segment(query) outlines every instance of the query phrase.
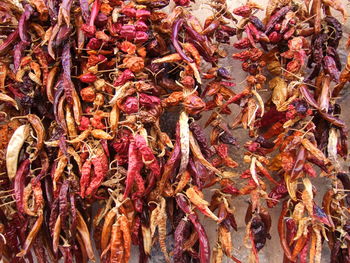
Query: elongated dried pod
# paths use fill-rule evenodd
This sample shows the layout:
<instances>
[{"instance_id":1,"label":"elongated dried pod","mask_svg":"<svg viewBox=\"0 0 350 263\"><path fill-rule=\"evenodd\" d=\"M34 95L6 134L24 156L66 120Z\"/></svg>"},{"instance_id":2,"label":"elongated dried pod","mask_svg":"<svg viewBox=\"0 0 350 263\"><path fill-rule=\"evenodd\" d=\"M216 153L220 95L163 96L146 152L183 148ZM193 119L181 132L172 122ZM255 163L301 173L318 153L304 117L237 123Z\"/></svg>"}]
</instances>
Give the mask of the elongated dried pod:
<instances>
[{"instance_id":1,"label":"elongated dried pod","mask_svg":"<svg viewBox=\"0 0 350 263\"><path fill-rule=\"evenodd\" d=\"M19 153L25 141L29 135L29 131L30 131L29 125L23 125L19 127L18 127L12 136L9 142L6 153L6 162L7 174L10 180L13 180L16 174L18 163L18 161Z\"/></svg>"}]
</instances>

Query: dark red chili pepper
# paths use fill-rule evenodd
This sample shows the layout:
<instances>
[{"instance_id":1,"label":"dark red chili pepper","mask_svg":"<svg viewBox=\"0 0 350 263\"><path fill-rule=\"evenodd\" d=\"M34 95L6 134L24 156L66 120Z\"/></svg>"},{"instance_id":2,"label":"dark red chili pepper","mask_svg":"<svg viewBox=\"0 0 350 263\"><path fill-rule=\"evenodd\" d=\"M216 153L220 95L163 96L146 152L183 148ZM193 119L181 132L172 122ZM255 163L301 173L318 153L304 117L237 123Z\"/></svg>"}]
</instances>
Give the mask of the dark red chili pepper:
<instances>
[{"instance_id":1,"label":"dark red chili pepper","mask_svg":"<svg viewBox=\"0 0 350 263\"><path fill-rule=\"evenodd\" d=\"M250 31L254 38L259 41L263 41L267 43L269 42L269 38L265 35L266 34L262 32L257 29L253 24L249 22L246 27L249 28Z\"/></svg>"},{"instance_id":2,"label":"dark red chili pepper","mask_svg":"<svg viewBox=\"0 0 350 263\"><path fill-rule=\"evenodd\" d=\"M83 24L82 26L82 30L88 35L86 36L93 37L95 34L96 30L95 21L99 12L100 6L100 0L95 0L92 7L91 12L89 23L90 24Z\"/></svg>"},{"instance_id":3,"label":"dark red chili pepper","mask_svg":"<svg viewBox=\"0 0 350 263\"><path fill-rule=\"evenodd\" d=\"M19 166L17 170L16 175L14 181L14 189L16 204L17 208L20 213L24 213L23 204L23 195L25 184L25 179L28 174L29 170L30 161L29 159L25 159Z\"/></svg>"},{"instance_id":4,"label":"dark red chili pepper","mask_svg":"<svg viewBox=\"0 0 350 263\"><path fill-rule=\"evenodd\" d=\"M114 83L114 86L120 86L124 84L128 81L133 79L135 76L132 72L131 70L127 69L126 70L121 73L123 74L118 75L118 77Z\"/></svg>"},{"instance_id":5,"label":"dark red chili pepper","mask_svg":"<svg viewBox=\"0 0 350 263\"><path fill-rule=\"evenodd\" d=\"M151 12L149 10L143 9L137 9L136 12L136 19L142 20L146 20L151 16Z\"/></svg>"},{"instance_id":6,"label":"dark red chili pepper","mask_svg":"<svg viewBox=\"0 0 350 263\"><path fill-rule=\"evenodd\" d=\"M140 20L135 23L135 27L137 31L141 31L145 32L148 31L148 27L146 23L143 21Z\"/></svg>"},{"instance_id":7,"label":"dark red chili pepper","mask_svg":"<svg viewBox=\"0 0 350 263\"><path fill-rule=\"evenodd\" d=\"M43 263L47 262L47 259L45 251L45 247L43 246L43 242L41 234L34 239L32 247L34 251L38 263Z\"/></svg>"},{"instance_id":8,"label":"dark red chili pepper","mask_svg":"<svg viewBox=\"0 0 350 263\"><path fill-rule=\"evenodd\" d=\"M286 225L286 235L287 241L290 245L297 233L297 225L294 219L290 218L287 218L285 223Z\"/></svg>"},{"instance_id":9,"label":"dark red chili pepper","mask_svg":"<svg viewBox=\"0 0 350 263\"><path fill-rule=\"evenodd\" d=\"M237 32L235 31L237 31L236 28L226 25L222 25L222 23L219 28L220 33L221 32L225 32L228 36L232 37L232 36L236 35Z\"/></svg>"},{"instance_id":10,"label":"dark red chili pepper","mask_svg":"<svg viewBox=\"0 0 350 263\"><path fill-rule=\"evenodd\" d=\"M342 68L342 64L340 60L339 54L338 54L336 49L334 47L328 46L326 50L326 54L330 56L334 59L336 66L339 72Z\"/></svg>"},{"instance_id":11,"label":"dark red chili pepper","mask_svg":"<svg viewBox=\"0 0 350 263\"><path fill-rule=\"evenodd\" d=\"M180 18L174 22L172 30L171 39L173 45L178 54L185 60L190 63L193 63L193 60L186 55L182 49L179 43L178 38L179 30L180 30L183 23L184 23L184 19Z\"/></svg>"},{"instance_id":12,"label":"dark red chili pepper","mask_svg":"<svg viewBox=\"0 0 350 263\"><path fill-rule=\"evenodd\" d=\"M174 235L174 252L173 256L174 258L174 262L183 263L185 263L185 260L183 254L184 253L183 246L186 239L189 234L190 226L189 221L184 219L182 219L177 226Z\"/></svg>"},{"instance_id":13,"label":"dark red chili pepper","mask_svg":"<svg viewBox=\"0 0 350 263\"><path fill-rule=\"evenodd\" d=\"M189 127L195 138L197 140L200 147L202 153L206 159L210 158L213 154L213 152L210 148L207 140L205 136L204 131L196 122L191 122L193 123L190 123Z\"/></svg>"},{"instance_id":14,"label":"dark red chili pepper","mask_svg":"<svg viewBox=\"0 0 350 263\"><path fill-rule=\"evenodd\" d=\"M213 173L209 173L207 169L196 159L192 157L191 156L189 160L189 164L188 168L193 179L195 184L197 185L199 189L201 189L205 187L209 187L209 185L205 185L206 182L210 181L210 177L212 174Z\"/></svg>"},{"instance_id":15,"label":"dark red chili pepper","mask_svg":"<svg viewBox=\"0 0 350 263\"><path fill-rule=\"evenodd\" d=\"M323 59L323 54L324 54L323 50L323 46L324 42L328 39L328 35L323 33L324 34L319 34L316 38L312 43L312 56L309 61L308 64L309 68L310 67L312 63L319 64L321 64Z\"/></svg>"},{"instance_id":16,"label":"dark red chili pepper","mask_svg":"<svg viewBox=\"0 0 350 263\"><path fill-rule=\"evenodd\" d=\"M140 105L145 106L143 107L148 107L152 108L158 106L161 102L161 101L158 97L150 95L144 93L140 93L139 96L139 101Z\"/></svg>"},{"instance_id":17,"label":"dark red chili pepper","mask_svg":"<svg viewBox=\"0 0 350 263\"><path fill-rule=\"evenodd\" d=\"M279 200L287 196L288 194L288 190L284 182L281 182L280 184L274 187L271 191L268 196L271 198L266 201L269 208L275 207L278 203Z\"/></svg>"},{"instance_id":18,"label":"dark red chili pepper","mask_svg":"<svg viewBox=\"0 0 350 263\"><path fill-rule=\"evenodd\" d=\"M50 165L48 156L46 152L45 151L41 151L40 154L41 169L39 174L36 176L35 180L35 184L37 184L46 174L49 169L49 165Z\"/></svg>"},{"instance_id":19,"label":"dark red chili pepper","mask_svg":"<svg viewBox=\"0 0 350 263\"><path fill-rule=\"evenodd\" d=\"M234 214L231 213L230 212L222 223L223 224L225 224L228 229L229 227L230 226L236 231L238 231L238 227Z\"/></svg>"},{"instance_id":20,"label":"dark red chili pepper","mask_svg":"<svg viewBox=\"0 0 350 263\"><path fill-rule=\"evenodd\" d=\"M102 40L95 38L91 38L86 46L87 49L94 50L99 50L97 49L101 48L102 42L103 44Z\"/></svg>"},{"instance_id":21,"label":"dark red chili pepper","mask_svg":"<svg viewBox=\"0 0 350 263\"><path fill-rule=\"evenodd\" d=\"M59 200L57 197L53 202L51 208L49 220L49 229L52 237L54 231L54 227L59 214Z\"/></svg>"},{"instance_id":22,"label":"dark red chili pepper","mask_svg":"<svg viewBox=\"0 0 350 263\"><path fill-rule=\"evenodd\" d=\"M136 172L139 176L143 165L141 155L137 148L135 141L131 140L129 147L128 160L128 168L127 175L125 183L124 199L129 196L130 192L131 192L132 186L135 180L135 176Z\"/></svg>"},{"instance_id":23,"label":"dark red chili pepper","mask_svg":"<svg viewBox=\"0 0 350 263\"><path fill-rule=\"evenodd\" d=\"M118 104L119 108L124 112L127 114L131 114L135 113L139 111L139 106L138 99L136 97L128 96L123 102L123 103Z\"/></svg>"},{"instance_id":24,"label":"dark red chili pepper","mask_svg":"<svg viewBox=\"0 0 350 263\"><path fill-rule=\"evenodd\" d=\"M189 5L190 1L191 0L174 0L175 4L181 6L185 6Z\"/></svg>"},{"instance_id":25,"label":"dark red chili pepper","mask_svg":"<svg viewBox=\"0 0 350 263\"><path fill-rule=\"evenodd\" d=\"M9 84L7 87L7 88L13 95L14 96L22 100L22 99L26 99L26 96L19 90L20 89L16 87L12 84Z\"/></svg>"},{"instance_id":26,"label":"dark red chili pepper","mask_svg":"<svg viewBox=\"0 0 350 263\"><path fill-rule=\"evenodd\" d=\"M272 32L268 35L269 42L270 41L272 43L277 43L282 40L283 36L281 33L274 31Z\"/></svg>"},{"instance_id":27,"label":"dark red chili pepper","mask_svg":"<svg viewBox=\"0 0 350 263\"><path fill-rule=\"evenodd\" d=\"M64 89L67 102L71 105L73 105L73 93L75 89L74 85L71 79L71 71L72 65L70 49L70 44L69 42L64 46L62 54L62 62L63 72L62 76L63 86Z\"/></svg>"},{"instance_id":28,"label":"dark red chili pepper","mask_svg":"<svg viewBox=\"0 0 350 263\"><path fill-rule=\"evenodd\" d=\"M101 145L105 153L108 158L110 157L110 154L108 146L108 141L104 139L105 140L101 140Z\"/></svg>"},{"instance_id":29,"label":"dark red chili pepper","mask_svg":"<svg viewBox=\"0 0 350 263\"><path fill-rule=\"evenodd\" d=\"M210 247L208 238L204 228L202 224L199 222L198 217L195 213L191 213L193 214L188 215L188 217L193 225L195 229L198 234L199 241L200 245L200 253L199 257L200 263L209 263L210 261Z\"/></svg>"},{"instance_id":30,"label":"dark red chili pepper","mask_svg":"<svg viewBox=\"0 0 350 263\"><path fill-rule=\"evenodd\" d=\"M43 178L44 180L45 194L48 205L50 208L51 209L53 202L53 191L52 180L51 176L46 176ZM52 170L54 170L56 168L55 165L52 165L52 169L51 172L52 174Z\"/></svg>"},{"instance_id":31,"label":"dark red chili pepper","mask_svg":"<svg viewBox=\"0 0 350 263\"><path fill-rule=\"evenodd\" d=\"M336 126L340 128L346 132L347 130L347 126L345 122L334 116L324 112L320 111L320 115L326 120L328 121L335 126Z\"/></svg>"},{"instance_id":32,"label":"dark red chili pepper","mask_svg":"<svg viewBox=\"0 0 350 263\"><path fill-rule=\"evenodd\" d=\"M276 12L271 16L269 21L268 22L266 26L265 34L268 35L271 33L274 28L276 23L286 15L289 11L293 9L293 7L291 6L285 6Z\"/></svg>"},{"instance_id":33,"label":"dark red chili pepper","mask_svg":"<svg viewBox=\"0 0 350 263\"><path fill-rule=\"evenodd\" d=\"M69 210L68 203L68 195L69 181L67 180L65 180L61 186L59 195L58 200L59 198L59 214L61 218L62 229L67 230L67 225L66 219L68 215Z\"/></svg>"},{"instance_id":34,"label":"dark red chili pepper","mask_svg":"<svg viewBox=\"0 0 350 263\"><path fill-rule=\"evenodd\" d=\"M223 178L225 179L220 180L221 190L224 194L225 193L233 195L238 195L239 193L239 189L235 187L233 181L229 180L231 179Z\"/></svg>"},{"instance_id":35,"label":"dark red chili pepper","mask_svg":"<svg viewBox=\"0 0 350 263\"><path fill-rule=\"evenodd\" d=\"M90 17L89 5L89 1L87 0L79 0L80 7L82 14L83 17L86 24L89 21Z\"/></svg>"},{"instance_id":36,"label":"dark red chili pepper","mask_svg":"<svg viewBox=\"0 0 350 263\"><path fill-rule=\"evenodd\" d=\"M323 59L323 65L325 72L329 74L335 82L339 82L340 72L337 67L335 59L333 57L326 55Z\"/></svg>"},{"instance_id":37,"label":"dark red chili pepper","mask_svg":"<svg viewBox=\"0 0 350 263\"><path fill-rule=\"evenodd\" d=\"M86 190L85 194L89 196L90 195L94 194L95 192L101 184L104 178L107 176L108 172L108 159L106 154L102 147L101 148L96 156L94 156L91 160L92 165L93 164L95 177L92 177L90 184Z\"/></svg>"},{"instance_id":38,"label":"dark red chili pepper","mask_svg":"<svg viewBox=\"0 0 350 263\"><path fill-rule=\"evenodd\" d=\"M274 143L270 141L269 141L262 136L258 136L255 141L255 142L259 143L261 147L269 149L272 149L275 145L275 143Z\"/></svg>"},{"instance_id":39,"label":"dark red chili pepper","mask_svg":"<svg viewBox=\"0 0 350 263\"><path fill-rule=\"evenodd\" d=\"M5 39L1 45L0 43L0 54L1 56L5 54L11 46L19 37L19 31L17 28L16 30L11 33L11 34L7 36L6 41Z\"/></svg>"},{"instance_id":40,"label":"dark red chili pepper","mask_svg":"<svg viewBox=\"0 0 350 263\"><path fill-rule=\"evenodd\" d=\"M121 28L120 33L121 37L126 39L127 40L133 40L135 38L136 34L136 29L134 25L123 25Z\"/></svg>"},{"instance_id":41,"label":"dark red chili pepper","mask_svg":"<svg viewBox=\"0 0 350 263\"><path fill-rule=\"evenodd\" d=\"M236 103L241 99L247 95L248 95L249 91L245 90L240 93L233 96L221 107L221 111L222 111L226 110L227 106L233 103Z\"/></svg>"},{"instance_id":42,"label":"dark red chili pepper","mask_svg":"<svg viewBox=\"0 0 350 263\"><path fill-rule=\"evenodd\" d=\"M29 44L30 42L30 40L28 36L28 22L31 16L34 12L34 9L28 4L27 3L24 7L24 11L18 23L19 36L22 42Z\"/></svg>"},{"instance_id":43,"label":"dark red chili pepper","mask_svg":"<svg viewBox=\"0 0 350 263\"><path fill-rule=\"evenodd\" d=\"M14 68L15 72L17 72L20 66L20 64L24 54L24 50L27 48L28 44L22 41L15 45L14 50Z\"/></svg>"},{"instance_id":44,"label":"dark red chili pepper","mask_svg":"<svg viewBox=\"0 0 350 263\"><path fill-rule=\"evenodd\" d=\"M246 37L244 38L243 38L237 41L233 44L234 47L238 49L242 49L251 48L252 46L250 40Z\"/></svg>"},{"instance_id":45,"label":"dark red chili pepper","mask_svg":"<svg viewBox=\"0 0 350 263\"><path fill-rule=\"evenodd\" d=\"M341 39L343 34L342 25L335 17L331 16L326 16L324 19L329 27L326 29L330 32L329 35L328 42L329 46L333 47L336 49L338 47L340 39Z\"/></svg>"},{"instance_id":46,"label":"dark red chili pepper","mask_svg":"<svg viewBox=\"0 0 350 263\"><path fill-rule=\"evenodd\" d=\"M94 74L90 72L88 73L86 73L79 76L79 80L82 82L87 83L92 83L96 81L97 80L97 76Z\"/></svg>"},{"instance_id":47,"label":"dark red chili pepper","mask_svg":"<svg viewBox=\"0 0 350 263\"><path fill-rule=\"evenodd\" d=\"M262 249L265 246L266 240L269 236L266 226L262 220L258 217L253 217L251 221L251 225L250 229L253 236L253 238L254 244L257 250L258 251Z\"/></svg>"},{"instance_id":48,"label":"dark red chili pepper","mask_svg":"<svg viewBox=\"0 0 350 263\"><path fill-rule=\"evenodd\" d=\"M134 245L138 245L140 241L139 240L139 234L141 226L141 220L139 215L136 215L134 219L131 231L132 244Z\"/></svg>"},{"instance_id":49,"label":"dark red chili pepper","mask_svg":"<svg viewBox=\"0 0 350 263\"><path fill-rule=\"evenodd\" d=\"M125 15L129 17L135 17L136 15L136 9L131 7L125 7L123 8L122 8L120 12Z\"/></svg>"},{"instance_id":50,"label":"dark red chili pepper","mask_svg":"<svg viewBox=\"0 0 350 263\"><path fill-rule=\"evenodd\" d=\"M240 6L236 8L232 11L233 13L233 14L243 17L249 17L251 14L253 10L249 5L243 5L241 6Z\"/></svg>"},{"instance_id":51,"label":"dark red chili pepper","mask_svg":"<svg viewBox=\"0 0 350 263\"><path fill-rule=\"evenodd\" d=\"M187 214L196 231L198 234L199 241L200 245L200 254L199 259L201 263L206 263L210 262L210 250L209 241L206 233L204 228L200 222L199 223L198 217L196 213L192 211L186 199L182 194L178 194L176 197L176 201L181 210Z\"/></svg>"},{"instance_id":52,"label":"dark red chili pepper","mask_svg":"<svg viewBox=\"0 0 350 263\"><path fill-rule=\"evenodd\" d=\"M158 162L152 151L152 149L147 145L146 141L143 137L139 135L135 135L134 138L136 146L142 157L143 162L147 165L145 166L148 167L156 177L158 180L160 177L160 167Z\"/></svg>"},{"instance_id":53,"label":"dark red chili pepper","mask_svg":"<svg viewBox=\"0 0 350 263\"><path fill-rule=\"evenodd\" d=\"M256 48L256 45L255 40L252 34L252 30L251 32L250 27L246 26L245 29L246 35L252 47Z\"/></svg>"},{"instance_id":54,"label":"dark red chili pepper","mask_svg":"<svg viewBox=\"0 0 350 263\"><path fill-rule=\"evenodd\" d=\"M263 32L265 31L265 25L263 23L258 17L254 16L249 16L249 21L259 30Z\"/></svg>"}]
</instances>

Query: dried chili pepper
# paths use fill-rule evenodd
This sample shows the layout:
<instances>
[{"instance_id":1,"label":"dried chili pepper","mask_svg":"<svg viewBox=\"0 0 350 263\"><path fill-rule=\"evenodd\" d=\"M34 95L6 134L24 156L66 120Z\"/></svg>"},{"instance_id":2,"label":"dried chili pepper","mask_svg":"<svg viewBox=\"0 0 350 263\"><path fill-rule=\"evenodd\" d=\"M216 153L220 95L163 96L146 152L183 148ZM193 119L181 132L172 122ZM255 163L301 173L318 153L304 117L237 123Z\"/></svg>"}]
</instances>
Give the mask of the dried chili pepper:
<instances>
[{"instance_id":1,"label":"dried chili pepper","mask_svg":"<svg viewBox=\"0 0 350 263\"><path fill-rule=\"evenodd\" d=\"M182 195L177 195L176 198L177 203L183 212L185 212L193 225L198 235L200 246L200 263L209 262L210 249L209 246L208 238L206 233L205 230L201 224L198 219L198 216L193 212L191 212L190 208L186 200Z\"/></svg>"},{"instance_id":2,"label":"dried chili pepper","mask_svg":"<svg viewBox=\"0 0 350 263\"><path fill-rule=\"evenodd\" d=\"M135 180L136 174L140 175L140 172L143 165L141 155L137 148L136 143L135 141L131 141L129 147L128 156L129 164L127 176L126 181L126 185L124 193L124 198L125 198L129 195L132 188L132 186Z\"/></svg>"}]
</instances>

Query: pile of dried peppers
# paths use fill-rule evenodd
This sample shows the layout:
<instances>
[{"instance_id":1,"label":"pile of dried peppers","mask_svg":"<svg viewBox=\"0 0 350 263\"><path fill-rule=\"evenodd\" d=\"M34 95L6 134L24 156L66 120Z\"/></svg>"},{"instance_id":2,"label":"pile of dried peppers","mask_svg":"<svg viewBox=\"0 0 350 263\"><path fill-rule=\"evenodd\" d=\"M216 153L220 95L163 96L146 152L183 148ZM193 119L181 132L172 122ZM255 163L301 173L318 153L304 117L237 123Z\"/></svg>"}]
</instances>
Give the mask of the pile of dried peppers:
<instances>
[{"instance_id":1,"label":"pile of dried peppers","mask_svg":"<svg viewBox=\"0 0 350 263\"><path fill-rule=\"evenodd\" d=\"M2 262L108 262L129 262L133 246L138 249L139 262L151 262L152 247L159 248L166 262L222 262L226 256L234 262L259 262L259 252L270 238L271 227L277 227L285 262L321 262L323 243L327 243L331 252L329 262L350 262L350 179L346 164L347 152L347 125L340 117L341 109L337 101L348 89L350 78L350 54L345 64L336 51L344 47L343 25L348 16L343 0L270 0L266 8L251 0L233 10L224 0L202 2L208 14L203 24L191 12L192 1L186 0L62 0L1 0L0 6L0 254ZM251 251L247 259L234 250L233 230L237 231L234 202L242 195L248 200L245 219L246 231L243 244ZM330 184L322 202L315 202L317 190L313 183L320 176ZM203 220L214 220L217 228L217 240L210 243ZM238 70L246 72L245 82L236 84L232 73ZM239 141L235 135L242 127L251 138L247 141ZM241 69L225 67L222 61L227 61L241 61ZM233 160L233 150L239 146L244 148L244 157ZM281 210L278 222L271 222L271 208Z\"/></svg>"}]
</instances>

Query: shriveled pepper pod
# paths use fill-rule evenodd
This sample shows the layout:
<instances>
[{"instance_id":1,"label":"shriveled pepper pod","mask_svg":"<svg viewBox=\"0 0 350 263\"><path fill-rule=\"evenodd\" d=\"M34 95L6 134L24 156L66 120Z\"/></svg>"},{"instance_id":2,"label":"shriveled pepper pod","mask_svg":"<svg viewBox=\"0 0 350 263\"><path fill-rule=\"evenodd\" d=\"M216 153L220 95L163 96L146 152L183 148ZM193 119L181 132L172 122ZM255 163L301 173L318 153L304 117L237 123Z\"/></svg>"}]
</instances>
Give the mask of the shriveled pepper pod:
<instances>
[{"instance_id":1,"label":"shriveled pepper pod","mask_svg":"<svg viewBox=\"0 0 350 263\"><path fill-rule=\"evenodd\" d=\"M97 80L97 76L90 72L88 73L86 73L80 76L79 75L79 79L81 82L88 83L92 83L96 81Z\"/></svg>"}]
</instances>

